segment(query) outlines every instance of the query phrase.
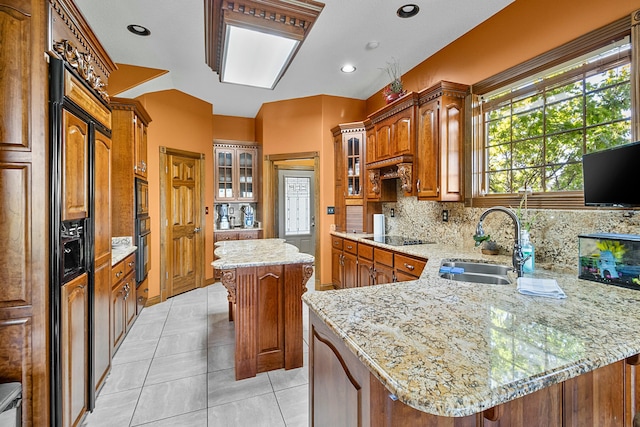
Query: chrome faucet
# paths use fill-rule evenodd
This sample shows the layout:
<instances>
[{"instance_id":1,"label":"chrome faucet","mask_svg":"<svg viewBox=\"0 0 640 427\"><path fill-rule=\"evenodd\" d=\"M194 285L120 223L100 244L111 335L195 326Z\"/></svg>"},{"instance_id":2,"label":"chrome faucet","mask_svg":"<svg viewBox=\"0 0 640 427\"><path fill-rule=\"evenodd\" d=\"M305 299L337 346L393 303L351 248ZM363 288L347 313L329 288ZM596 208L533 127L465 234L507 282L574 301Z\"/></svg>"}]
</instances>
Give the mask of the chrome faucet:
<instances>
[{"instance_id":1,"label":"chrome faucet","mask_svg":"<svg viewBox=\"0 0 640 427\"><path fill-rule=\"evenodd\" d=\"M475 241L475 246L479 246L483 241L489 239L489 236L485 236L482 224L483 221L489 213L499 211L506 213L514 221L514 231L515 235L513 252L512 257L513 267L516 272L518 277L523 277L523 271L524 263L528 260L529 256L525 257L522 252L521 237L521 224L515 213L510 209L500 206L496 206L488 209L482 214L477 225L476 234L473 236Z\"/></svg>"}]
</instances>

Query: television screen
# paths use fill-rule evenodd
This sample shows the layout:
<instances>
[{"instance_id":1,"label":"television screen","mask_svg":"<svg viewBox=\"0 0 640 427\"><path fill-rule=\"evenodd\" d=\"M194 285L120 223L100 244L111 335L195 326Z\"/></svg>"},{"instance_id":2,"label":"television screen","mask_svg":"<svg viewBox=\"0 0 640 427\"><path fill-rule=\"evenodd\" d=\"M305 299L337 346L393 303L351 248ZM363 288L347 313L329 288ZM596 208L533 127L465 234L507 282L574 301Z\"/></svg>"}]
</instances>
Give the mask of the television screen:
<instances>
[{"instance_id":1,"label":"television screen","mask_svg":"<svg viewBox=\"0 0 640 427\"><path fill-rule=\"evenodd\" d=\"M584 196L585 205L600 206L640 206L640 141L606 150L583 155L583 174Z\"/></svg>"}]
</instances>

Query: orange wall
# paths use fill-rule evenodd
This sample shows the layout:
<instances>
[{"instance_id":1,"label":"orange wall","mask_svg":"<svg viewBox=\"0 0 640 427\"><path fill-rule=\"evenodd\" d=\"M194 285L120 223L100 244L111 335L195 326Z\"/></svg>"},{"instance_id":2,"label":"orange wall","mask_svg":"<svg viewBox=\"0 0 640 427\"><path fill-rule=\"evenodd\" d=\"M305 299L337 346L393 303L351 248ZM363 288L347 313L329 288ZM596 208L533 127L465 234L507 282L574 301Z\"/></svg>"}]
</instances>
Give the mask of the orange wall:
<instances>
[{"instance_id":1,"label":"orange wall","mask_svg":"<svg viewBox=\"0 0 640 427\"><path fill-rule=\"evenodd\" d=\"M320 191L320 217L316 221L316 233L320 250L320 260L316 264L316 279L319 278L321 285L331 283L331 245L329 232L334 216L326 214L326 207L334 205L334 157L333 137L330 131L336 124L360 120L365 116L365 101L321 95L263 104L256 118L256 136L263 146L263 155L311 152L318 151L320 159L320 188L315 191ZM271 201L266 201L263 208L264 215L273 214ZM267 194L266 189L263 188L263 194Z\"/></svg>"},{"instance_id":2,"label":"orange wall","mask_svg":"<svg viewBox=\"0 0 640 427\"><path fill-rule=\"evenodd\" d=\"M255 141L255 119L249 118L221 115L213 115L213 135L214 139L232 140L241 141Z\"/></svg>"},{"instance_id":3,"label":"orange wall","mask_svg":"<svg viewBox=\"0 0 640 427\"><path fill-rule=\"evenodd\" d=\"M211 183L213 183L212 143L213 139L212 122L212 105L176 90L168 90L145 94L138 98L148 112L152 119L148 129L148 174L150 198L150 211L152 236L151 245L151 270L149 274L149 297L159 296L160 287L159 269L160 265L160 194L159 147L163 146L177 149L205 154L205 180L204 184L205 206L209 206L209 214L205 216L205 223L203 230L205 237L205 280L213 278L213 269L211 265L213 258L213 192Z\"/></svg>"},{"instance_id":4,"label":"orange wall","mask_svg":"<svg viewBox=\"0 0 640 427\"><path fill-rule=\"evenodd\" d=\"M403 75L404 87L410 91L420 91L442 80L446 80L466 84L473 84L576 38L591 31L606 25L624 16L628 16L640 6L637 0L550 0L516 0L500 12L462 36ZM384 106L382 95L379 91L367 100L367 115Z\"/></svg>"}]
</instances>

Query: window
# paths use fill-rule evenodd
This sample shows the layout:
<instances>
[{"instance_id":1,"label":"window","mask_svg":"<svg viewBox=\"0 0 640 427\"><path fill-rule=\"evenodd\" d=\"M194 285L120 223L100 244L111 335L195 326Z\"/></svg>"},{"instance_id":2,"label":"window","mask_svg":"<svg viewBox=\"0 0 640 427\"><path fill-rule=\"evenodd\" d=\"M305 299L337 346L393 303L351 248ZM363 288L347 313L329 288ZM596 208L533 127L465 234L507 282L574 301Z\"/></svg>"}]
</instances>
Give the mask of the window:
<instances>
[{"instance_id":1,"label":"window","mask_svg":"<svg viewBox=\"0 0 640 427\"><path fill-rule=\"evenodd\" d=\"M536 57L536 73L526 69L520 76L509 69L504 83L495 78L475 85L477 134L474 138L474 173L472 206L486 206L504 203L516 204L523 190L534 194L530 199L535 207L582 207L582 154L632 142L631 91L631 40L628 31L605 43L587 50L578 57L568 59L568 54L541 66L541 60Z\"/></svg>"}]
</instances>

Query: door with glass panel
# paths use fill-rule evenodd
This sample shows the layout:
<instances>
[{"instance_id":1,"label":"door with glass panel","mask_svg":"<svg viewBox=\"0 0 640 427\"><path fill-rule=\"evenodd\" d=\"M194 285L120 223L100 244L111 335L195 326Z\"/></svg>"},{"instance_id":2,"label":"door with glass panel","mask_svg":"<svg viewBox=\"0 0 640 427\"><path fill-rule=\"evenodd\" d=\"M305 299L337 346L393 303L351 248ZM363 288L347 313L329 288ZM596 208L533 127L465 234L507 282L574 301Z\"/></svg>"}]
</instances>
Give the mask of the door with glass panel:
<instances>
[{"instance_id":1,"label":"door with glass panel","mask_svg":"<svg viewBox=\"0 0 640 427\"><path fill-rule=\"evenodd\" d=\"M234 172L234 166L235 156L234 149L219 148L215 148L216 165L215 174L215 201L224 201L235 200L234 189L234 183L235 179Z\"/></svg>"},{"instance_id":2,"label":"door with glass panel","mask_svg":"<svg viewBox=\"0 0 640 427\"><path fill-rule=\"evenodd\" d=\"M315 229L314 204L314 170L285 170L279 169L278 174L278 187L279 237L298 248L302 252L314 255L316 242Z\"/></svg>"}]
</instances>

